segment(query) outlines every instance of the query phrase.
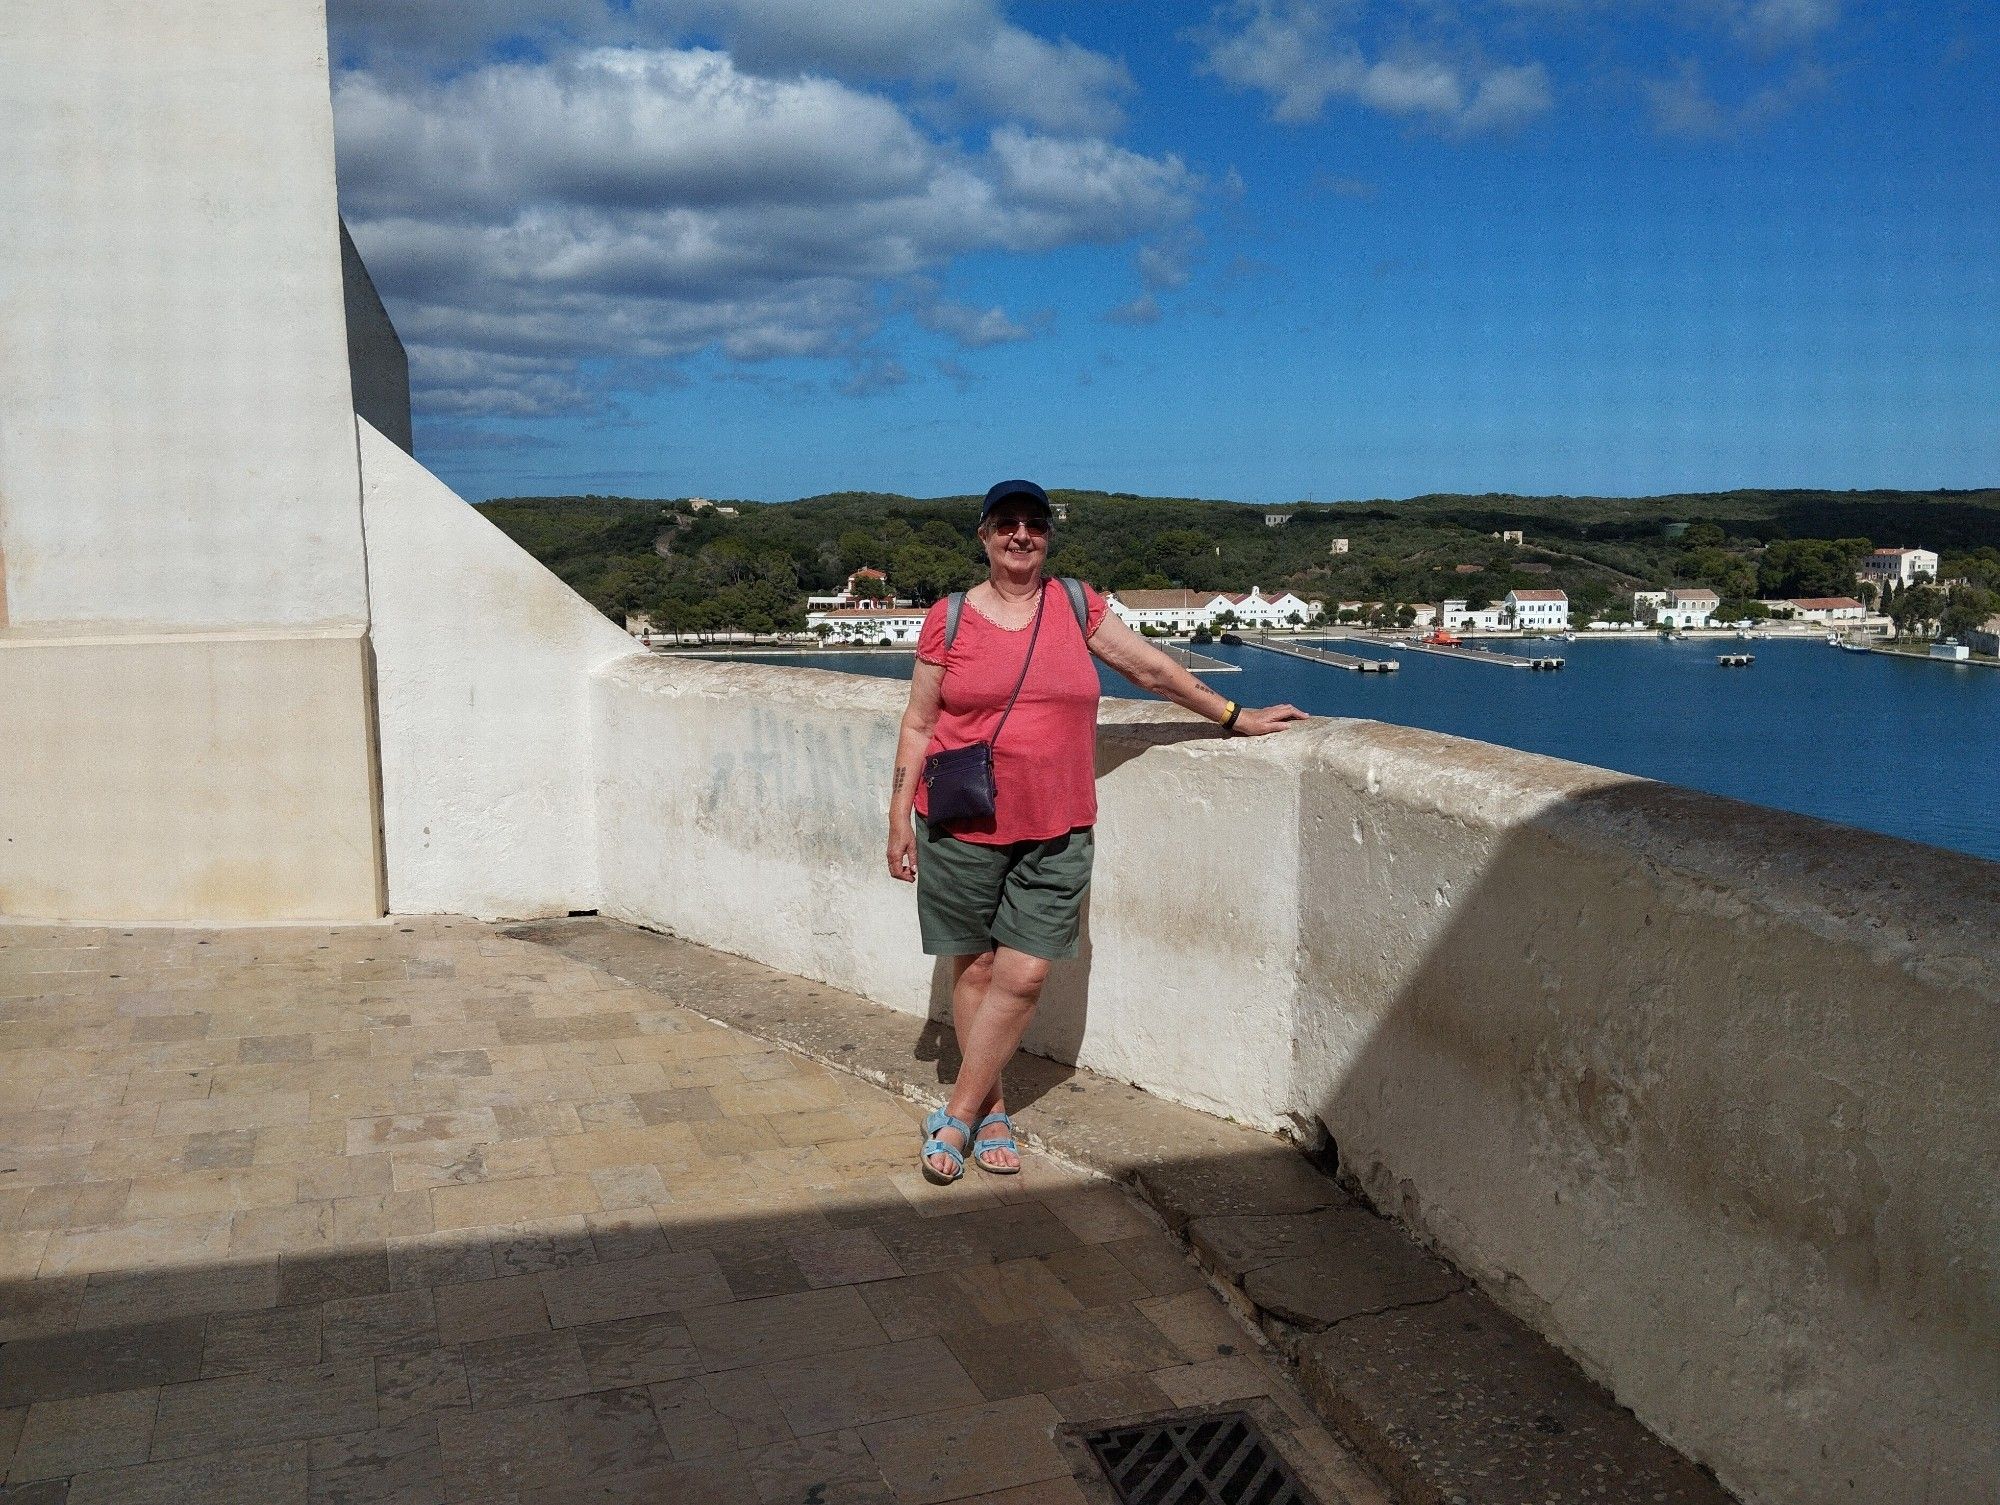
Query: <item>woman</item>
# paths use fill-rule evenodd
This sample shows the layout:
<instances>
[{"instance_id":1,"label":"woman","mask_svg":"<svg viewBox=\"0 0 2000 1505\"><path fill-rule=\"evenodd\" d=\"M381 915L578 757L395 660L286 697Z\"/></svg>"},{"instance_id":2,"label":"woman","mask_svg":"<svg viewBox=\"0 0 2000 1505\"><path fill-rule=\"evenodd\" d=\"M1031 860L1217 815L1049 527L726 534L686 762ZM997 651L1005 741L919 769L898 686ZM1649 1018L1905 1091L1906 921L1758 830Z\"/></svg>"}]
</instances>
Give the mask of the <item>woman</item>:
<instances>
[{"instance_id":1,"label":"woman","mask_svg":"<svg viewBox=\"0 0 2000 1505\"><path fill-rule=\"evenodd\" d=\"M942 1184L959 1179L968 1153L985 1171L1011 1175L1021 1163L1000 1080L1035 1011L1052 960L1074 958L1093 857L1095 724L1100 691L1092 654L1136 684L1245 736L1272 733L1305 714L1291 705L1240 709L1109 614L1103 597L1086 585L1075 602L1066 586L1044 579L1053 518L1045 492L1031 481L1013 480L994 485L983 501L977 531L989 564L988 579L965 594L954 624L947 601L932 606L923 626L895 763L886 856L893 877L916 883L924 951L953 959L953 1020L963 1060L950 1100L926 1120L922 1164L927 1177ZM928 755L991 741L994 795L992 816L932 822L922 774Z\"/></svg>"}]
</instances>

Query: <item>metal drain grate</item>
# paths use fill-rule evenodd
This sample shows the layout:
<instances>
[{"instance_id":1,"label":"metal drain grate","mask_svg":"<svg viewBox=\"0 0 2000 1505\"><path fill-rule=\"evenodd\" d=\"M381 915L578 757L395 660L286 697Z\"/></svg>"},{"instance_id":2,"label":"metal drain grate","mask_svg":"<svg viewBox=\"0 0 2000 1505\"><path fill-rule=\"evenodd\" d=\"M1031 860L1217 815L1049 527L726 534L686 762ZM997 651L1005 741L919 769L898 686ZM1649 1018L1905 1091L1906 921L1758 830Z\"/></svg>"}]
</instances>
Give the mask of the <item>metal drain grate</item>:
<instances>
[{"instance_id":1,"label":"metal drain grate","mask_svg":"<svg viewBox=\"0 0 2000 1505\"><path fill-rule=\"evenodd\" d=\"M1269 1446L1250 1418L1238 1411L1180 1421L1114 1427L1088 1434L1084 1439L1124 1505L1315 1505L1274 1449Z\"/></svg>"}]
</instances>

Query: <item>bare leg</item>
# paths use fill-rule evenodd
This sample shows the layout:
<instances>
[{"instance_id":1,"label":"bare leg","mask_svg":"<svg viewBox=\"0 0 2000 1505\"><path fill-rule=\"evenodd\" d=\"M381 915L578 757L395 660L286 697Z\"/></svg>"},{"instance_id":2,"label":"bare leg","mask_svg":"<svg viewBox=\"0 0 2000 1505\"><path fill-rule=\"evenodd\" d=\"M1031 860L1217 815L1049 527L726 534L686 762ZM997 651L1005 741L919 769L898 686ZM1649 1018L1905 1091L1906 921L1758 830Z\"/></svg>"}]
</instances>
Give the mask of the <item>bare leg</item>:
<instances>
[{"instance_id":1,"label":"bare leg","mask_svg":"<svg viewBox=\"0 0 2000 1505\"><path fill-rule=\"evenodd\" d=\"M962 1057L958 1077L946 1111L969 1124L988 1113L1004 1111L1001 1077L1034 1015L1050 966L1048 961L1001 945L992 952L959 959L954 987L954 1019ZM997 1167L1017 1166L1018 1158L1008 1151L993 1151L989 1158ZM949 1174L949 1161L933 1156L932 1165L942 1173Z\"/></svg>"}]
</instances>

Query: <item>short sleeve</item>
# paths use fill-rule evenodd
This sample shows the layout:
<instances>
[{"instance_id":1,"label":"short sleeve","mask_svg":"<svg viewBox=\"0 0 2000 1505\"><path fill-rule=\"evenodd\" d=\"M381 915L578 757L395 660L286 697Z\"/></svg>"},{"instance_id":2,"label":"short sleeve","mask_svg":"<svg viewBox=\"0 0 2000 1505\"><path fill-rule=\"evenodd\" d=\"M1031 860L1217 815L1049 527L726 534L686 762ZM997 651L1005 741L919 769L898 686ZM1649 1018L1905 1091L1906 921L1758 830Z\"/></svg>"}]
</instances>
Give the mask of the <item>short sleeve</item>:
<instances>
[{"instance_id":1,"label":"short sleeve","mask_svg":"<svg viewBox=\"0 0 2000 1505\"><path fill-rule=\"evenodd\" d=\"M1087 640L1098 628L1108 607L1107 599L1092 586L1086 582L1081 581L1086 603L1086 622L1084 635Z\"/></svg>"},{"instance_id":2,"label":"short sleeve","mask_svg":"<svg viewBox=\"0 0 2000 1505\"><path fill-rule=\"evenodd\" d=\"M944 667L946 654L945 633L948 607L946 599L940 599L929 608L920 631L916 655L922 661L940 667Z\"/></svg>"}]
</instances>

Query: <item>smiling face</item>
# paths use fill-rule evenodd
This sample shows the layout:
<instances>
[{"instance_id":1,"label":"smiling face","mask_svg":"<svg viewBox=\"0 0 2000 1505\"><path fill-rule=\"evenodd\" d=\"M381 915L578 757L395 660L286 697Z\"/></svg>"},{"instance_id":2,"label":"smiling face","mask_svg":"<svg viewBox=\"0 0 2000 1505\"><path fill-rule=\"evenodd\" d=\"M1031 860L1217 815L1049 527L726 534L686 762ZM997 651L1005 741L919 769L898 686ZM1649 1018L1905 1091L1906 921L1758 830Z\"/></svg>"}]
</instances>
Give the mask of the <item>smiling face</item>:
<instances>
[{"instance_id":1,"label":"smiling face","mask_svg":"<svg viewBox=\"0 0 2000 1505\"><path fill-rule=\"evenodd\" d=\"M1015 578L1025 578L1040 568L1046 559L1050 541L1052 520L1049 511L1026 498L1010 498L997 504L977 530L992 570Z\"/></svg>"}]
</instances>

